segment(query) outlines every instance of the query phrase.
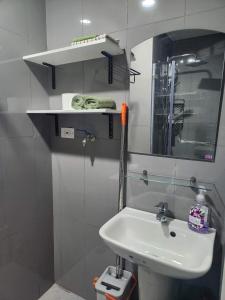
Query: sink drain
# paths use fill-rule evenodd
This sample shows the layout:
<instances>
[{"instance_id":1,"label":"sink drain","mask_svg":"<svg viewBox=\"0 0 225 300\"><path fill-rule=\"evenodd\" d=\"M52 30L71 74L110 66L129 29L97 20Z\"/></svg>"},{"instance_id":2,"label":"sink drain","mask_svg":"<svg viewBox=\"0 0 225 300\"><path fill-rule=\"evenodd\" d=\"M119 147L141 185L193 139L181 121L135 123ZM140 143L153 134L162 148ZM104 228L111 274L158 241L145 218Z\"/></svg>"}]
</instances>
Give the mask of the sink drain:
<instances>
[{"instance_id":1,"label":"sink drain","mask_svg":"<svg viewBox=\"0 0 225 300\"><path fill-rule=\"evenodd\" d=\"M176 237L176 233L173 231L171 232L170 233L171 238L172 237Z\"/></svg>"}]
</instances>

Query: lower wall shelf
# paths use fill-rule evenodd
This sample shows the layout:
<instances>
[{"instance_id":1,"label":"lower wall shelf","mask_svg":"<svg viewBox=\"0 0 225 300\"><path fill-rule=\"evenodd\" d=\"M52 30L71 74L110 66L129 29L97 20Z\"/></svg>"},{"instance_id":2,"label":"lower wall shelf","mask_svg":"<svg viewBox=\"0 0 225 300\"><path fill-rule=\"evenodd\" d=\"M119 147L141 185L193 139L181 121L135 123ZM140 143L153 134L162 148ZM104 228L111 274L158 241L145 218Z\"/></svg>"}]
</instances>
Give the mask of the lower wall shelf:
<instances>
[{"instance_id":1,"label":"lower wall shelf","mask_svg":"<svg viewBox=\"0 0 225 300\"><path fill-rule=\"evenodd\" d=\"M49 110L27 110L26 113L29 114L43 114L50 115L54 116L55 124L55 135L58 136L59 136L59 120L58 115L63 114L63 115L67 114L96 114L107 115L108 117L108 121L109 139L113 139L113 126L114 128L113 121L113 115L116 114L120 114L120 111L111 109L97 109L77 110L53 110L47 109Z\"/></svg>"},{"instance_id":2,"label":"lower wall shelf","mask_svg":"<svg viewBox=\"0 0 225 300\"><path fill-rule=\"evenodd\" d=\"M26 110L27 114L106 114L104 113L111 114L120 114L120 111L111 109L96 109L78 110L56 110L49 109L45 110Z\"/></svg>"}]
</instances>

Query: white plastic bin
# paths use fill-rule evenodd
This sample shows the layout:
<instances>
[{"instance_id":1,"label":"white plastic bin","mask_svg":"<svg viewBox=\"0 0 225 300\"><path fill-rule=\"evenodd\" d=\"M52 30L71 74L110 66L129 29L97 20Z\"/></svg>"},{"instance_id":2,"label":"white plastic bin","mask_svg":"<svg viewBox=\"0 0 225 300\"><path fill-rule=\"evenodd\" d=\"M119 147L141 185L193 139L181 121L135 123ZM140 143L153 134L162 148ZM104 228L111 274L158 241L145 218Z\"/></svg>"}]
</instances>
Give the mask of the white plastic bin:
<instances>
[{"instance_id":1,"label":"white plastic bin","mask_svg":"<svg viewBox=\"0 0 225 300\"><path fill-rule=\"evenodd\" d=\"M133 282L132 284L132 273L131 273L127 271L123 271L123 275L120 279L116 278L116 267L110 266L109 266L98 279L95 284L95 287L97 296L97 300L107 300L112 299L125 300L129 299L130 294L133 290L135 283Z\"/></svg>"},{"instance_id":2,"label":"white plastic bin","mask_svg":"<svg viewBox=\"0 0 225 300\"><path fill-rule=\"evenodd\" d=\"M65 110L69 110L73 109L71 105L72 104L72 100L74 96L79 95L76 93L63 93L62 96L62 109Z\"/></svg>"}]
</instances>

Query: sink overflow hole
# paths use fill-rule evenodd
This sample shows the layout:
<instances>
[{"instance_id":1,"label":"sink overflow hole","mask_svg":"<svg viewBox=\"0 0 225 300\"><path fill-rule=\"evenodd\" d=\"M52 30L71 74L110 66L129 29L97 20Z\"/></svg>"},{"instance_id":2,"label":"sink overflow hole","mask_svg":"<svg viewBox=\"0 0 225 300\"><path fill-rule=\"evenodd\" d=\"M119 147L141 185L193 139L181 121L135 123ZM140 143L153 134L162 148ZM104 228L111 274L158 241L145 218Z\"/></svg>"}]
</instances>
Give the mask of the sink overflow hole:
<instances>
[{"instance_id":1,"label":"sink overflow hole","mask_svg":"<svg viewBox=\"0 0 225 300\"><path fill-rule=\"evenodd\" d=\"M171 232L170 233L171 237L176 237L176 233L173 231Z\"/></svg>"}]
</instances>

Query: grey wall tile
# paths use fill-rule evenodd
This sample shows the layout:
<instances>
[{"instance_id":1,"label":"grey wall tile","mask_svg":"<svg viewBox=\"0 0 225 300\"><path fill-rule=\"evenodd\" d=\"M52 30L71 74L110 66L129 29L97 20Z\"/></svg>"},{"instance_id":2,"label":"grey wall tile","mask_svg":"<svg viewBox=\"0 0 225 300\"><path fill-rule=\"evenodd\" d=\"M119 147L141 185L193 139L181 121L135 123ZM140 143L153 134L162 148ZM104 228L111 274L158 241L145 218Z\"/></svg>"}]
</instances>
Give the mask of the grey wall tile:
<instances>
[{"instance_id":1,"label":"grey wall tile","mask_svg":"<svg viewBox=\"0 0 225 300\"><path fill-rule=\"evenodd\" d=\"M86 256L100 245L102 245L102 241L99 235L99 226L94 226L87 223L86 224L85 222L84 244L85 242L85 254Z\"/></svg>"},{"instance_id":2,"label":"grey wall tile","mask_svg":"<svg viewBox=\"0 0 225 300\"><path fill-rule=\"evenodd\" d=\"M190 28L207 29L219 31L223 32L225 31L224 24L223 19L224 21L225 8L219 8L221 9L217 9L210 11L204 12L188 15L185 18L185 24L186 28Z\"/></svg>"},{"instance_id":3,"label":"grey wall tile","mask_svg":"<svg viewBox=\"0 0 225 300\"><path fill-rule=\"evenodd\" d=\"M28 36L27 17L27 1L25 0L5 0L1 1L1 7L0 12L1 10L0 19L1 19L0 23L0 27L26 37Z\"/></svg>"},{"instance_id":4,"label":"grey wall tile","mask_svg":"<svg viewBox=\"0 0 225 300\"><path fill-rule=\"evenodd\" d=\"M221 8L225 6L225 4L223 0L216 0L212 1L208 0L187 0L186 3L186 14L191 14L202 11L207 11L212 10L217 8Z\"/></svg>"},{"instance_id":5,"label":"grey wall tile","mask_svg":"<svg viewBox=\"0 0 225 300\"><path fill-rule=\"evenodd\" d=\"M3 102L4 100L4 105L2 110L11 112L15 113L24 112L28 106L30 101L30 90L29 73L27 68L25 64L20 60L16 59L15 61L11 60L1 65L0 72L0 78L1 98Z\"/></svg>"},{"instance_id":6,"label":"grey wall tile","mask_svg":"<svg viewBox=\"0 0 225 300\"><path fill-rule=\"evenodd\" d=\"M172 19L169 20L165 20L158 22L141 26L138 26L133 28L129 28L127 32L127 51L128 51L135 46L141 42L142 42L152 37L163 33L177 30L184 29L184 17L180 17Z\"/></svg>"},{"instance_id":7,"label":"grey wall tile","mask_svg":"<svg viewBox=\"0 0 225 300\"><path fill-rule=\"evenodd\" d=\"M127 0L113 0L115 1L107 0L103 1L99 0L83 0L83 19L87 19L91 21L91 24L83 24L83 34L99 34L113 32L121 30L126 28L127 22Z\"/></svg>"},{"instance_id":8,"label":"grey wall tile","mask_svg":"<svg viewBox=\"0 0 225 300\"><path fill-rule=\"evenodd\" d=\"M116 141L110 140L97 140L95 143L87 146L85 161L85 221L89 224L95 226L100 226L112 216L116 213L117 209L118 187L118 179L119 163L118 165L119 149L120 143ZM96 190L96 186L101 187Z\"/></svg>"},{"instance_id":9,"label":"grey wall tile","mask_svg":"<svg viewBox=\"0 0 225 300\"><path fill-rule=\"evenodd\" d=\"M1 48L0 54L0 58L1 66L3 63L3 65L7 63L9 59L15 60L21 58L24 54L29 52L29 48L27 39L23 36L17 34L4 29L0 27L0 35L1 43L0 50Z\"/></svg>"},{"instance_id":10,"label":"grey wall tile","mask_svg":"<svg viewBox=\"0 0 225 300\"><path fill-rule=\"evenodd\" d=\"M163 157L150 156L146 155L142 155L130 153L128 157L128 171L136 171L143 172L141 171L146 170L151 174L157 175L172 176L172 178L175 174L176 168L175 160L174 159L170 159Z\"/></svg>"},{"instance_id":11,"label":"grey wall tile","mask_svg":"<svg viewBox=\"0 0 225 300\"><path fill-rule=\"evenodd\" d=\"M28 35L28 40L30 53L38 52L46 50L47 46L46 33L46 11L45 0L38 0L40 1L32 0L26 0L27 17Z\"/></svg>"},{"instance_id":12,"label":"grey wall tile","mask_svg":"<svg viewBox=\"0 0 225 300\"><path fill-rule=\"evenodd\" d=\"M82 35L82 24L79 22L82 18L82 0L75 1L71 0L62 1L58 0L46 0L46 8L47 22L46 20L47 28L47 41L48 49L52 49L69 45L74 37Z\"/></svg>"},{"instance_id":13,"label":"grey wall tile","mask_svg":"<svg viewBox=\"0 0 225 300\"><path fill-rule=\"evenodd\" d=\"M28 138L12 139L4 143L4 149L5 153L3 171L4 169L4 195L6 207L5 210L7 222L8 226L10 227L12 232L23 232L26 228L27 224L33 220L35 209L36 211L36 204L32 195L32 192L34 188L35 181L33 163L34 163L33 156L34 152L33 143L32 139ZM26 209L20 209L20 207L26 207ZM29 215L26 211L30 211ZM17 212L20 211L20 214Z\"/></svg>"},{"instance_id":14,"label":"grey wall tile","mask_svg":"<svg viewBox=\"0 0 225 300\"><path fill-rule=\"evenodd\" d=\"M32 137L33 135L33 128L32 123L28 115L20 113L13 113L5 115L6 124L7 136L12 138L19 137Z\"/></svg>"},{"instance_id":15,"label":"grey wall tile","mask_svg":"<svg viewBox=\"0 0 225 300\"><path fill-rule=\"evenodd\" d=\"M84 185L84 172L83 149L81 143L77 143L77 141L69 141L62 139L55 138L54 144L52 144L53 151L52 158L53 189L54 203L54 215L59 214L66 219L69 218L73 219L75 221L82 220L84 215L84 205L83 201Z\"/></svg>"},{"instance_id":16,"label":"grey wall tile","mask_svg":"<svg viewBox=\"0 0 225 300\"><path fill-rule=\"evenodd\" d=\"M61 224L63 225L61 231L61 238L60 240L62 252L61 254L62 258L62 270L63 274L65 274L69 272L72 268L75 265L83 258L84 248L84 240L83 238L84 234L84 230L83 223L79 221L73 221L73 219L64 217L64 222Z\"/></svg>"},{"instance_id":17,"label":"grey wall tile","mask_svg":"<svg viewBox=\"0 0 225 300\"><path fill-rule=\"evenodd\" d=\"M70 64L56 67L56 89L52 90L51 86L49 84L48 93L49 91L50 101L50 108L53 109L58 109L62 108L62 101L61 94L64 93L82 93L84 84L83 81L83 64L81 61L80 63Z\"/></svg>"},{"instance_id":18,"label":"grey wall tile","mask_svg":"<svg viewBox=\"0 0 225 300\"><path fill-rule=\"evenodd\" d=\"M184 16L185 10L185 1L183 0L160 0L155 3L156 4L151 7L146 8L142 6L142 1L138 1L132 0L128 2L128 27L133 27L150 23L152 23L165 20L174 18Z\"/></svg>"},{"instance_id":19,"label":"grey wall tile","mask_svg":"<svg viewBox=\"0 0 225 300\"><path fill-rule=\"evenodd\" d=\"M85 118L86 122L85 123L85 128L91 132L95 134L98 139L109 139L109 120L107 115L92 115L94 116L89 116ZM120 139L121 128L120 123L120 119L119 115L114 115L113 118L113 138L118 140L119 139Z\"/></svg>"},{"instance_id":20,"label":"grey wall tile","mask_svg":"<svg viewBox=\"0 0 225 300\"><path fill-rule=\"evenodd\" d=\"M88 94L95 95L112 99L117 103L118 108L120 108L122 102L124 102L126 98L126 93L129 89L127 68L125 55L124 55L114 57L113 80L113 84L109 85L108 82L108 68L107 59L103 58L85 62L84 65L84 82L83 93Z\"/></svg>"},{"instance_id":21,"label":"grey wall tile","mask_svg":"<svg viewBox=\"0 0 225 300\"><path fill-rule=\"evenodd\" d=\"M39 288L37 284L38 279L37 274L28 269L14 262L11 262L0 269L0 283L1 281L0 295L2 299L15 299L17 296L21 299L36 299L39 295ZM13 283L14 287L12 290L12 281Z\"/></svg>"},{"instance_id":22,"label":"grey wall tile","mask_svg":"<svg viewBox=\"0 0 225 300\"><path fill-rule=\"evenodd\" d=\"M149 153L150 149L150 140L146 138L148 136L149 132L149 126L143 126L133 125L135 126L129 125L129 138L128 136L129 145L128 147L129 151L132 151L132 149L135 149L135 152L140 153Z\"/></svg>"},{"instance_id":23,"label":"grey wall tile","mask_svg":"<svg viewBox=\"0 0 225 300\"><path fill-rule=\"evenodd\" d=\"M49 107L49 100L48 87L49 89L48 80L48 76L49 74L47 68L39 68L41 67L35 64L30 64L32 65L26 66L31 69L30 76L31 96L31 100L29 104L29 109L48 109Z\"/></svg>"},{"instance_id":24,"label":"grey wall tile","mask_svg":"<svg viewBox=\"0 0 225 300\"><path fill-rule=\"evenodd\" d=\"M163 202L168 202L170 211L173 211L174 192L174 188L169 186L155 183L152 183L146 184L142 181L135 180L129 179L127 185L127 205L132 208L139 209L155 213L158 211L155 207L158 203ZM172 202L171 200L172 197Z\"/></svg>"},{"instance_id":25,"label":"grey wall tile","mask_svg":"<svg viewBox=\"0 0 225 300\"><path fill-rule=\"evenodd\" d=\"M85 259L80 259L76 264L72 265L71 264L71 269L60 277L56 282L64 288L85 299L89 299L87 297L87 288L91 288L90 287L86 281L86 266Z\"/></svg>"},{"instance_id":26,"label":"grey wall tile","mask_svg":"<svg viewBox=\"0 0 225 300\"><path fill-rule=\"evenodd\" d=\"M196 195L192 192L192 194L190 194L191 192L188 188L176 187L174 196L174 200L173 207L171 207L171 209L174 213L174 216L179 219L184 221L188 221L188 217L189 213L191 207L195 202Z\"/></svg>"}]
</instances>

